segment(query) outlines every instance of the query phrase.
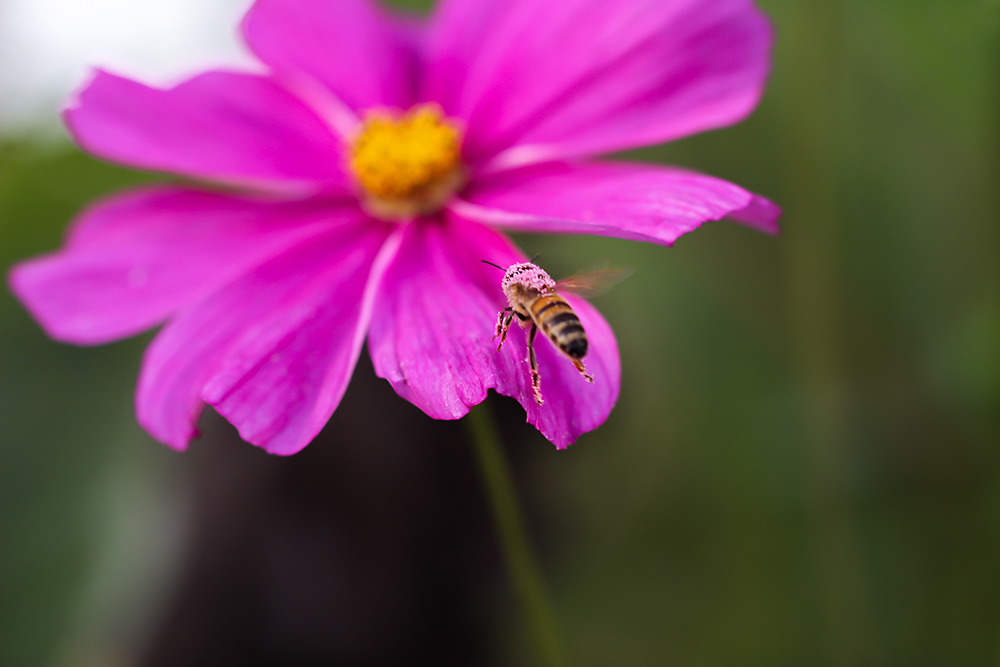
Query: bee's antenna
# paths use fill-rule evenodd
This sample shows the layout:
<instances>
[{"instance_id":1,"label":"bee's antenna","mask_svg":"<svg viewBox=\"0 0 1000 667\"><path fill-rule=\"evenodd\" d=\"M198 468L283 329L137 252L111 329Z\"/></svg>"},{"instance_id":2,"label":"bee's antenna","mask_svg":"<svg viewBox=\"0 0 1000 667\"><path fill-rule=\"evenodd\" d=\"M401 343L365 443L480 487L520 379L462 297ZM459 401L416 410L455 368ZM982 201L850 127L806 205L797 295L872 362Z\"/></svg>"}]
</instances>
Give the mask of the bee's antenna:
<instances>
[{"instance_id":1,"label":"bee's antenna","mask_svg":"<svg viewBox=\"0 0 1000 667\"><path fill-rule=\"evenodd\" d=\"M535 263L537 259L541 256L541 253L537 253L530 261L531 263Z\"/></svg>"},{"instance_id":2,"label":"bee's antenna","mask_svg":"<svg viewBox=\"0 0 1000 667\"><path fill-rule=\"evenodd\" d=\"M484 263L490 265L499 269L503 271L507 270L503 267L487 260L480 260Z\"/></svg>"}]
</instances>

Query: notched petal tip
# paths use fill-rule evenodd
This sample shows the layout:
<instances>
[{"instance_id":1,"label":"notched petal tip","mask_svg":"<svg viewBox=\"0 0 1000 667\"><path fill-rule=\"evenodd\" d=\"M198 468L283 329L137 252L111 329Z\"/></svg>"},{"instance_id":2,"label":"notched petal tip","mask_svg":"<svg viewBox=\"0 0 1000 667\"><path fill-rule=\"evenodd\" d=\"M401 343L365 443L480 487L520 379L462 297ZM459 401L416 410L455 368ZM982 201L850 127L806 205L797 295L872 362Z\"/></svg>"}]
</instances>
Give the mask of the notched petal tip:
<instances>
[{"instance_id":1,"label":"notched petal tip","mask_svg":"<svg viewBox=\"0 0 1000 667\"><path fill-rule=\"evenodd\" d=\"M84 108L86 96L95 86L99 86L101 81L104 77L116 77L101 67L89 67L82 80L70 93L59 110L59 117L71 140L85 152L95 154L96 150L90 146L85 134L79 126L79 114Z\"/></svg>"},{"instance_id":2,"label":"notched petal tip","mask_svg":"<svg viewBox=\"0 0 1000 667\"><path fill-rule=\"evenodd\" d=\"M108 74L105 70L99 67L89 67L86 72L80 83L74 87L60 108L59 113L68 130L72 133L72 129L69 122L69 115L74 111L80 107L82 98L86 92L94 83L99 77Z\"/></svg>"},{"instance_id":3,"label":"notched petal tip","mask_svg":"<svg viewBox=\"0 0 1000 667\"><path fill-rule=\"evenodd\" d=\"M750 227L758 231L771 235L776 235L780 233L781 229L778 221L782 214L782 209L771 201L761 196L751 194L750 202L744 207L727 214L727 218Z\"/></svg>"},{"instance_id":4,"label":"notched petal tip","mask_svg":"<svg viewBox=\"0 0 1000 667\"><path fill-rule=\"evenodd\" d=\"M136 421L143 430L156 441L177 452L184 452L188 450L191 442L201 436L201 432L193 424L187 431L178 431L176 428L172 429L155 416L150 410L144 409L138 390L135 399L135 405ZM197 422L200 417L200 411L193 419L193 423Z\"/></svg>"},{"instance_id":5,"label":"notched petal tip","mask_svg":"<svg viewBox=\"0 0 1000 667\"><path fill-rule=\"evenodd\" d=\"M17 263L7 273L7 282L11 292L50 338L62 343L81 346L95 346L110 341L96 321L79 312L68 312L61 305L57 278L52 280L53 267L60 263L59 253L54 253Z\"/></svg>"}]
</instances>

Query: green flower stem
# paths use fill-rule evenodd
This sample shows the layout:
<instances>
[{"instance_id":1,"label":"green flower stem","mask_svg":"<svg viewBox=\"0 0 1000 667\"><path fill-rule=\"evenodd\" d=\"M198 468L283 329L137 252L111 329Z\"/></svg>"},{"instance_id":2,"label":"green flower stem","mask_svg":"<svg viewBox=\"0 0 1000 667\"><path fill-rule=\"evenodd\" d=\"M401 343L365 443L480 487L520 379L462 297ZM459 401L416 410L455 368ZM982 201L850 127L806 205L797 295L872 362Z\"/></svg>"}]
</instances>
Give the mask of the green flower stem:
<instances>
[{"instance_id":1,"label":"green flower stem","mask_svg":"<svg viewBox=\"0 0 1000 667\"><path fill-rule=\"evenodd\" d=\"M523 618L535 644L540 664L549 667L561 667L564 663L555 629L554 618L544 591L540 575L529 546L523 520L510 473L489 408L485 404L473 408L465 420L476 452L476 457L490 503L508 572L519 602Z\"/></svg>"}]
</instances>

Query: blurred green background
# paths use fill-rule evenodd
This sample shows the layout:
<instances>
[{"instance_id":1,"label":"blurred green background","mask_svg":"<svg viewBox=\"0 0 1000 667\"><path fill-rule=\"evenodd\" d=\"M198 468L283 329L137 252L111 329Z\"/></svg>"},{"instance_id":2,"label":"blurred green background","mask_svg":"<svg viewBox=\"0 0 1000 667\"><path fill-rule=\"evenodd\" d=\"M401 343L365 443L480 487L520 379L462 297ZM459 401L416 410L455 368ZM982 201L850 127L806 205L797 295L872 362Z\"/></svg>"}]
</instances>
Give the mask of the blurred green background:
<instances>
[{"instance_id":1,"label":"blurred green background","mask_svg":"<svg viewBox=\"0 0 1000 667\"><path fill-rule=\"evenodd\" d=\"M510 447L531 450L527 479L547 527L543 566L570 661L573 665L795 666L1000 665L1000 3L996 0L761 0L779 34L771 83L759 111L741 125L635 154L724 176L784 206L783 235L773 239L727 223L712 224L684 238L672 249L600 238L517 237L527 253L542 252L550 272L562 275L602 259L637 268L633 277L596 302L618 334L623 364L622 398L607 424L560 454L531 432ZM83 350L50 342L8 293L0 290L0 665L123 665L168 594L185 541L186 476L182 457L150 441L134 423L131 394L146 337ZM0 138L0 266L56 248L67 222L83 204L147 177L98 163L60 142L10 132Z\"/></svg>"}]
</instances>

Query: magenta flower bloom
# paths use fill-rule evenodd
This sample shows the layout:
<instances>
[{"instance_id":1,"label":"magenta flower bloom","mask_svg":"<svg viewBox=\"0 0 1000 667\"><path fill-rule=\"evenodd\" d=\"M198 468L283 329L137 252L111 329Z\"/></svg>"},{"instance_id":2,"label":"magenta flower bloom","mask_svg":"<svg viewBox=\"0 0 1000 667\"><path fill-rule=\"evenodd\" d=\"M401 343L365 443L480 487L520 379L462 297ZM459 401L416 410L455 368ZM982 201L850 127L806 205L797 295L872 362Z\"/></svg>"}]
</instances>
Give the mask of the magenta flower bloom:
<instances>
[{"instance_id":1,"label":"magenta flower bloom","mask_svg":"<svg viewBox=\"0 0 1000 667\"><path fill-rule=\"evenodd\" d=\"M101 344L166 323L146 352L136 397L138 420L154 437L179 450L188 445L205 402L235 425L244 439L278 455L298 452L322 429L343 395L366 339L377 374L431 417L456 420L493 390L518 400L543 434L561 449L606 419L619 394L620 368L615 337L602 316L585 301L566 294L591 340L587 363L592 385L546 340L536 346L546 403L534 401L523 333L513 330L501 352L491 340L498 310L505 304L500 272L480 259L506 266L526 258L497 228L550 233L593 233L669 245L704 222L728 217L767 232L776 232L777 207L729 182L676 168L595 160L591 156L657 143L738 122L755 108L770 66L771 27L751 0L444 0L425 24L391 14L366 0L258 0L241 24L246 43L266 67L262 73L209 71L169 89L156 89L100 70L74 99L64 118L75 140L90 154L121 164L227 186L222 192L183 183L142 188L98 203L75 220L61 251L17 265L10 276L14 291L53 338L77 344Z\"/></svg>"}]
</instances>

